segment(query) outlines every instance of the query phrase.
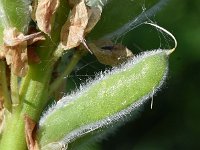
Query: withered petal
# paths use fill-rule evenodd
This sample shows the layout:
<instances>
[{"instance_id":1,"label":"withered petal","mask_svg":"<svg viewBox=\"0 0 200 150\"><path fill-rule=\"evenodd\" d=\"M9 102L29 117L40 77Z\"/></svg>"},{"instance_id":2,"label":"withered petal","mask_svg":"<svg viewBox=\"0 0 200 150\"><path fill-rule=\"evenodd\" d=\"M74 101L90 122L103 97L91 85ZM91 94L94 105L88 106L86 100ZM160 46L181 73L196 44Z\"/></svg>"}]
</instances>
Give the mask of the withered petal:
<instances>
[{"instance_id":1,"label":"withered petal","mask_svg":"<svg viewBox=\"0 0 200 150\"><path fill-rule=\"evenodd\" d=\"M43 40L44 39L44 35L43 37L42 32L38 32L28 35L24 35L20 32L18 32L16 28L8 28L10 29L5 29L4 32L4 36L3 38L5 47L6 46L13 47L19 45L25 41L29 42L28 43L28 45L32 44L37 41L39 40Z\"/></svg>"},{"instance_id":2,"label":"withered petal","mask_svg":"<svg viewBox=\"0 0 200 150\"><path fill-rule=\"evenodd\" d=\"M59 6L60 2L60 0L39 0L38 3L38 5L36 11L35 16L37 23L38 26L40 30L49 35L50 35L52 26L52 22L53 16Z\"/></svg>"},{"instance_id":3,"label":"withered petal","mask_svg":"<svg viewBox=\"0 0 200 150\"><path fill-rule=\"evenodd\" d=\"M25 41L24 45L20 44L22 45L16 46L10 49L11 53L12 60L11 64L11 68L12 67L14 72L13 73L18 76L22 77L25 76L28 70L28 65L27 50L27 46Z\"/></svg>"},{"instance_id":4,"label":"withered petal","mask_svg":"<svg viewBox=\"0 0 200 150\"><path fill-rule=\"evenodd\" d=\"M11 65L12 69L14 74L21 77L25 76L28 70L28 59L27 50L27 46L32 44L40 40L44 40L44 35L43 37L42 32L38 32L28 35L24 35L20 32L18 32L16 28L10 28L5 30L4 31L4 46L2 51L1 52L2 57L5 57L8 65Z\"/></svg>"},{"instance_id":5,"label":"withered petal","mask_svg":"<svg viewBox=\"0 0 200 150\"><path fill-rule=\"evenodd\" d=\"M27 45L31 45L39 41L44 40L45 40L45 38L42 33L43 32L38 32L36 33L30 34L28 39L28 36L27 39ZM26 36L25 35L25 37L26 37Z\"/></svg>"},{"instance_id":6,"label":"withered petal","mask_svg":"<svg viewBox=\"0 0 200 150\"><path fill-rule=\"evenodd\" d=\"M35 132L36 122L31 119L28 115L25 115L24 118L25 126L25 130L26 140L27 146L29 150L36 150L35 147Z\"/></svg>"},{"instance_id":7,"label":"withered petal","mask_svg":"<svg viewBox=\"0 0 200 150\"><path fill-rule=\"evenodd\" d=\"M100 63L107 65L114 66L118 65L123 62L129 58L133 56L132 52L126 47L121 44L115 44L110 41L99 41L95 43L90 43L88 44L90 49L96 57Z\"/></svg>"},{"instance_id":8,"label":"withered petal","mask_svg":"<svg viewBox=\"0 0 200 150\"><path fill-rule=\"evenodd\" d=\"M69 49L76 47L83 41L84 41L84 36L85 30L87 26L89 18L86 5L85 4L84 0L81 0L79 3L74 6L72 10L68 19L64 25L61 31L61 42L63 46L63 48L68 50Z\"/></svg>"}]
</instances>

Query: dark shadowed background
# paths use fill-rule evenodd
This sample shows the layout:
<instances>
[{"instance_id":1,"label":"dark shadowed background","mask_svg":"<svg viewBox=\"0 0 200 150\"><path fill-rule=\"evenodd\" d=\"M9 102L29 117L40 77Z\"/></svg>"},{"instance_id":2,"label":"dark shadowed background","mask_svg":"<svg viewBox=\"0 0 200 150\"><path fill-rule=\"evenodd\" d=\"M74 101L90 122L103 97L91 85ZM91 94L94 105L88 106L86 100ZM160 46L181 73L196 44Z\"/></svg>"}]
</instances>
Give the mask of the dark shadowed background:
<instances>
[{"instance_id":1,"label":"dark shadowed background","mask_svg":"<svg viewBox=\"0 0 200 150\"><path fill-rule=\"evenodd\" d=\"M166 7L153 18L158 24L173 33L177 39L178 43L178 47L174 53L170 56L170 67L167 82L161 92L158 93L154 98L153 109L150 108L150 101L145 105L143 110L137 118L121 127L116 133L107 137L107 139L102 141L100 150L186 150L193 150L200 149L200 0L171 0ZM169 45L173 46L173 42L167 37L158 32L153 28L147 25L142 25L127 34L122 41L124 43L134 52L155 49L160 47L165 48L169 48ZM87 65L87 69L84 68L87 73L95 71L99 66L95 62ZM80 76L84 74L80 69L75 74L75 75L79 74Z\"/></svg>"},{"instance_id":2,"label":"dark shadowed background","mask_svg":"<svg viewBox=\"0 0 200 150\"><path fill-rule=\"evenodd\" d=\"M192 150L200 149L200 0L171 0L163 10L156 15L155 20L160 25L164 27L174 34L178 41L178 48L172 55L170 58L170 66L169 77L167 83L161 92L158 93L154 98L154 103L152 111L150 108L150 103L146 104L144 109L140 116L136 119L120 128L116 133L108 138L108 140L104 140L102 149L105 150L185 150L194 149ZM152 48L152 43L159 45L159 39L156 40L147 34L154 31L145 31L148 27L136 29L131 33L131 40L143 49L147 49ZM131 50L131 42L129 41L129 47ZM165 47L164 40L161 47Z\"/></svg>"}]
</instances>

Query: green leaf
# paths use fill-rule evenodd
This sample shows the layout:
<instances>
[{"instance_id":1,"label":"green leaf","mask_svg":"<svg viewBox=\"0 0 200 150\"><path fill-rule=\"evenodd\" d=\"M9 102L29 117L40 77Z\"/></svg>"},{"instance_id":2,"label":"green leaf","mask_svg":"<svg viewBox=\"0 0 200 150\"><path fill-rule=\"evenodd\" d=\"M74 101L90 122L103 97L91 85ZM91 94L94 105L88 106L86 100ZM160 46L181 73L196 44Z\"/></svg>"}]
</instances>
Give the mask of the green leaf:
<instances>
[{"instance_id":1,"label":"green leaf","mask_svg":"<svg viewBox=\"0 0 200 150\"><path fill-rule=\"evenodd\" d=\"M168 51L164 50L158 50L146 52L134 58L121 66L110 71L107 71L98 75L95 80L89 81L86 85L82 86L79 90L63 98L54 106L47 111L41 119L39 125L39 129L37 133L37 138L39 145L42 149L50 149L52 146L61 148L61 147L66 145L78 138L97 129L107 127L117 122L123 121L128 119L131 112L133 112L158 90L165 80L168 66Z\"/></svg>"},{"instance_id":2,"label":"green leaf","mask_svg":"<svg viewBox=\"0 0 200 150\"><path fill-rule=\"evenodd\" d=\"M26 33L28 30L28 26L31 19L30 12L30 7L31 1L29 0L1 0L0 3L0 21L4 27L4 28L15 27L20 31L24 33Z\"/></svg>"}]
</instances>

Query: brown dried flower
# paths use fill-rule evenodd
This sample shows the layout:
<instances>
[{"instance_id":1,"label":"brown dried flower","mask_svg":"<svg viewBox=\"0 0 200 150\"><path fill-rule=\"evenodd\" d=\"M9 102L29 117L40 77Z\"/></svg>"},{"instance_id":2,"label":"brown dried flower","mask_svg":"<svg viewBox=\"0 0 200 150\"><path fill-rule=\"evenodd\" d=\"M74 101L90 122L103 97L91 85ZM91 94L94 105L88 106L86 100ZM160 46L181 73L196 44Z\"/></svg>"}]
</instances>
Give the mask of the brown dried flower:
<instances>
[{"instance_id":1,"label":"brown dried flower","mask_svg":"<svg viewBox=\"0 0 200 150\"><path fill-rule=\"evenodd\" d=\"M37 8L35 14L35 18L37 22L37 24L40 30L49 35L50 35L52 26L53 16L59 6L60 2L60 0L38 0L38 3Z\"/></svg>"},{"instance_id":2,"label":"brown dried flower","mask_svg":"<svg viewBox=\"0 0 200 150\"><path fill-rule=\"evenodd\" d=\"M39 40L43 40L44 38L41 33L42 32L35 33L28 35L24 35L20 32L18 32L16 28L10 28L4 30L4 39L3 37L4 43L3 49L1 52L3 57L5 57L8 65L11 65L13 71L14 71L13 73L20 77L25 76L26 73L28 69L28 63L27 50L27 46L36 42Z\"/></svg>"},{"instance_id":3,"label":"brown dried flower","mask_svg":"<svg viewBox=\"0 0 200 150\"><path fill-rule=\"evenodd\" d=\"M117 43L117 44L112 43L112 41L108 41L102 40L95 43L91 43L88 45L90 49L96 57L100 63L107 65L114 66L119 64L123 62L129 58L133 56L132 52L126 47L121 44Z\"/></svg>"},{"instance_id":4,"label":"brown dried flower","mask_svg":"<svg viewBox=\"0 0 200 150\"><path fill-rule=\"evenodd\" d=\"M68 19L64 25L61 32L61 41L63 48L67 50L78 46L82 43L85 45L85 39L84 39L87 33L89 33L99 20L100 20L101 12L98 8L91 8L86 5L84 0L82 0L74 2L70 5L74 5Z\"/></svg>"}]
</instances>

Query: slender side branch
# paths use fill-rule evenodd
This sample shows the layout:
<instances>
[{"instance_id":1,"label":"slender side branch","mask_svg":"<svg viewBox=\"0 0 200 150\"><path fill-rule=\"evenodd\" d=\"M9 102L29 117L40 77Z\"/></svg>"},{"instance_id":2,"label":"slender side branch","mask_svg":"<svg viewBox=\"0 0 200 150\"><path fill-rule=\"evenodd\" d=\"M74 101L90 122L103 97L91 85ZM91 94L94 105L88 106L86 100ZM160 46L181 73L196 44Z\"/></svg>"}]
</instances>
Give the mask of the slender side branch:
<instances>
[{"instance_id":1,"label":"slender side branch","mask_svg":"<svg viewBox=\"0 0 200 150\"><path fill-rule=\"evenodd\" d=\"M52 95L53 92L58 89L58 88L62 82L64 77L67 77L72 71L79 61L83 55L83 53L79 51L76 51L72 58L71 58L70 62L62 74L56 79L54 81L50 86L49 95Z\"/></svg>"},{"instance_id":2,"label":"slender side branch","mask_svg":"<svg viewBox=\"0 0 200 150\"><path fill-rule=\"evenodd\" d=\"M23 100L26 94L29 84L31 79L29 75L26 75L25 78L22 79L20 85L19 94L20 102Z\"/></svg>"}]
</instances>

